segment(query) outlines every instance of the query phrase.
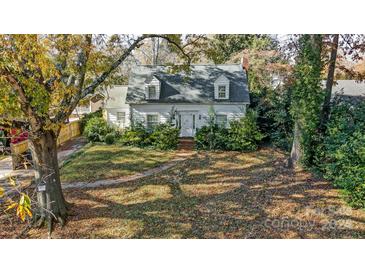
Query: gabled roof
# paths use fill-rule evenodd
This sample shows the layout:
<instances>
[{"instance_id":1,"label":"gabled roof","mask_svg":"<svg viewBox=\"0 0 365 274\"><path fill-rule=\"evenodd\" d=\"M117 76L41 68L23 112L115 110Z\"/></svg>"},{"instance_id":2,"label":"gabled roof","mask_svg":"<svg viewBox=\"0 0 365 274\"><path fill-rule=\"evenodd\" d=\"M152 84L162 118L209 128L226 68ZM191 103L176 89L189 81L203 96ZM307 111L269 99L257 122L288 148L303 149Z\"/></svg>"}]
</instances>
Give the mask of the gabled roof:
<instances>
[{"instance_id":1,"label":"gabled roof","mask_svg":"<svg viewBox=\"0 0 365 274\"><path fill-rule=\"evenodd\" d=\"M106 90L104 94L105 98L105 108L119 108L125 106L126 106L126 104L127 86L116 85Z\"/></svg>"},{"instance_id":2,"label":"gabled roof","mask_svg":"<svg viewBox=\"0 0 365 274\"><path fill-rule=\"evenodd\" d=\"M223 74L219 76L214 82L222 82L229 81L229 79Z\"/></svg>"},{"instance_id":3,"label":"gabled roof","mask_svg":"<svg viewBox=\"0 0 365 274\"><path fill-rule=\"evenodd\" d=\"M240 64L234 64L230 65L191 65L189 73L184 72L168 73L168 67L162 66L137 66L133 69L129 78L127 97L126 103L148 103L149 101L145 99L145 84L155 76L161 83L160 99L152 102L157 103L210 103L214 102L249 103L249 93L246 74ZM214 99L214 83L218 78L224 76L230 81L230 96L229 100L218 100Z\"/></svg>"},{"instance_id":4,"label":"gabled roof","mask_svg":"<svg viewBox=\"0 0 365 274\"><path fill-rule=\"evenodd\" d=\"M147 77L145 83L148 84L152 83L154 81L159 81L159 79L154 75L149 75L151 76Z\"/></svg>"}]
</instances>

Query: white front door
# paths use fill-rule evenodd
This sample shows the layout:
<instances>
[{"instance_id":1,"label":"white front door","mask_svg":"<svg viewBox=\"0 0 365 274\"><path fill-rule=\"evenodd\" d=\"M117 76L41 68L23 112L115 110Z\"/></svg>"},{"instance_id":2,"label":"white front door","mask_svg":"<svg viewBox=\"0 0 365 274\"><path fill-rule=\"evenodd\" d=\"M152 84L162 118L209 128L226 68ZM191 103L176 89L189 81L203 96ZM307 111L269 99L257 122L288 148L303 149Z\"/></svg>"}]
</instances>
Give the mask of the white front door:
<instances>
[{"instance_id":1,"label":"white front door","mask_svg":"<svg viewBox=\"0 0 365 274\"><path fill-rule=\"evenodd\" d=\"M179 114L180 130L180 136L183 137L190 137L194 136L195 130L196 124L195 126L196 120L196 115L195 113L187 112L182 112Z\"/></svg>"}]
</instances>

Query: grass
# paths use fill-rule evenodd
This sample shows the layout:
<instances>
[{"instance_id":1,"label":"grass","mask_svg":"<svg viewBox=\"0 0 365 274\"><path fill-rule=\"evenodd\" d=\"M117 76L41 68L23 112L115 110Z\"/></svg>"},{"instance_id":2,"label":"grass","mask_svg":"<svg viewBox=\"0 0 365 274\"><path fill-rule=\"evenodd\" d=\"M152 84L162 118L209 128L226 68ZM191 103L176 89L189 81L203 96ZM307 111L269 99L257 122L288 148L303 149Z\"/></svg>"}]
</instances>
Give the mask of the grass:
<instances>
[{"instance_id":1,"label":"grass","mask_svg":"<svg viewBox=\"0 0 365 274\"><path fill-rule=\"evenodd\" d=\"M5 159L7 156L8 158L8 155L0 154L0 160Z\"/></svg>"},{"instance_id":2,"label":"grass","mask_svg":"<svg viewBox=\"0 0 365 274\"><path fill-rule=\"evenodd\" d=\"M365 238L365 210L352 210L343 202L338 191L327 182L303 170L289 170L285 167L286 155L266 147L257 152L248 153L230 152L201 152L182 162L178 163L175 167L152 176L111 187L91 189L78 189L64 191L66 199L73 204L69 221L63 229L57 226L53 234L53 238ZM0 238L10 237L19 226L4 222L0 227ZM29 231L27 238L47 238L47 229Z\"/></svg>"},{"instance_id":3,"label":"grass","mask_svg":"<svg viewBox=\"0 0 365 274\"><path fill-rule=\"evenodd\" d=\"M158 166L168 161L173 158L174 153L169 151L168 152L149 149L143 149L132 147L128 147L117 145L112 145L96 144L94 145L88 145L66 162L61 169L61 180L63 183L84 181L93 181L130 175Z\"/></svg>"}]
</instances>

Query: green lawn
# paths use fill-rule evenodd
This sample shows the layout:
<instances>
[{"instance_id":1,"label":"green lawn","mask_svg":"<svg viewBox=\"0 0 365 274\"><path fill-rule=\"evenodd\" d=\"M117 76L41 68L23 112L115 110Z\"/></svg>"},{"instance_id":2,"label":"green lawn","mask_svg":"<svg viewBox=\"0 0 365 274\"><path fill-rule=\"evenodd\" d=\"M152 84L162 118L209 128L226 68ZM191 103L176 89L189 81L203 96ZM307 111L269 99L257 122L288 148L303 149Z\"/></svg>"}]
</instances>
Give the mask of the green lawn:
<instances>
[{"instance_id":1,"label":"green lawn","mask_svg":"<svg viewBox=\"0 0 365 274\"><path fill-rule=\"evenodd\" d=\"M161 151L149 149L143 149L132 147L126 147L118 145L110 145L97 144L93 145L88 145L65 164L61 169L61 180L63 183L80 181L94 181L104 179L130 175L158 166L168 161L173 158L175 152L169 151Z\"/></svg>"}]
</instances>

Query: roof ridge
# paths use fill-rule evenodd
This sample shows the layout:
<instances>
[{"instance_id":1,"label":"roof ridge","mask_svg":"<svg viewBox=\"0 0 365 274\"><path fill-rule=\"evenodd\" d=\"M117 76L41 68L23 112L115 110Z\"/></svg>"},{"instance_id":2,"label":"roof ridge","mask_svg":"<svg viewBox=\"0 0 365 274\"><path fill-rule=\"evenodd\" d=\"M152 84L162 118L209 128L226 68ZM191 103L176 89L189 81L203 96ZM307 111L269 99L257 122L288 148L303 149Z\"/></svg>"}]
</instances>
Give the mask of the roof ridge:
<instances>
[{"instance_id":1,"label":"roof ridge","mask_svg":"<svg viewBox=\"0 0 365 274\"><path fill-rule=\"evenodd\" d=\"M239 63L223 64L209 64L205 63L203 64L190 64L190 66L227 66L238 65L242 65ZM138 64L135 66L144 67L164 67L173 66L171 65L144 65Z\"/></svg>"}]
</instances>

